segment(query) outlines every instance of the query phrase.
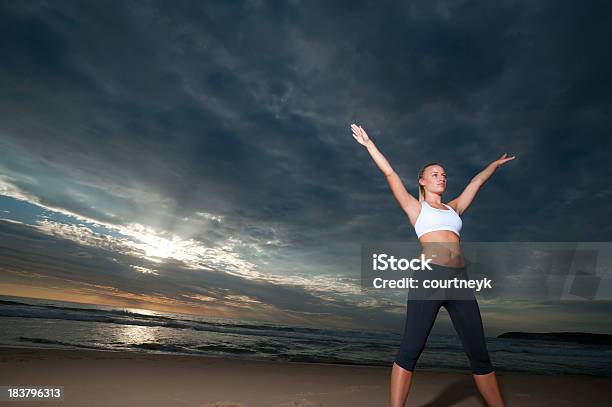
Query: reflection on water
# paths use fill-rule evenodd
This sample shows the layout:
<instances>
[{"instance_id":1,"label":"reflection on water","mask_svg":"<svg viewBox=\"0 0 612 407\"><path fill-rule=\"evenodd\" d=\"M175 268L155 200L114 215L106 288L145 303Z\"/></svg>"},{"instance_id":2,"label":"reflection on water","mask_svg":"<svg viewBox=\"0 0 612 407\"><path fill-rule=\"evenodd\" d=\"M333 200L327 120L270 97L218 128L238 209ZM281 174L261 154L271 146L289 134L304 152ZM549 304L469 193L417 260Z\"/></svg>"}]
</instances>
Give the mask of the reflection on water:
<instances>
[{"instance_id":1,"label":"reflection on water","mask_svg":"<svg viewBox=\"0 0 612 407\"><path fill-rule=\"evenodd\" d=\"M119 329L111 331L115 334L115 338L109 338L115 340L115 342L120 342L126 344L126 345L135 344L146 342L155 342L157 338L156 332L160 329L153 327L135 326L124 326Z\"/></svg>"}]
</instances>

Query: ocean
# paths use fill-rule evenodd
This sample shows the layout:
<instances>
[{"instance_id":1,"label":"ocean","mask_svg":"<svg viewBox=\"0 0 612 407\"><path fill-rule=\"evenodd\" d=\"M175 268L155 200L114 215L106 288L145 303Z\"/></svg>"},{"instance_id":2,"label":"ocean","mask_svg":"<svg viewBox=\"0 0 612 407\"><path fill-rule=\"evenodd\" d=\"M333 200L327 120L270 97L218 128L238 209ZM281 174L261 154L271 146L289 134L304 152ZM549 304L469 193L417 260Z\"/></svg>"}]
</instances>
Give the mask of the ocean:
<instances>
[{"instance_id":1,"label":"ocean","mask_svg":"<svg viewBox=\"0 0 612 407\"><path fill-rule=\"evenodd\" d=\"M0 296L0 346L39 348L90 349L105 351L126 351L234 358L344 364L386 366L390 368L402 338L400 333L303 327L253 321L233 320L174 313L140 310L48 300ZM566 342L488 337L487 345L494 368L498 371L526 372L547 375L573 374L612 377L612 346L578 344ZM417 365L417 370L451 371L470 372L468 359L456 335L437 335L432 332Z\"/></svg>"}]
</instances>

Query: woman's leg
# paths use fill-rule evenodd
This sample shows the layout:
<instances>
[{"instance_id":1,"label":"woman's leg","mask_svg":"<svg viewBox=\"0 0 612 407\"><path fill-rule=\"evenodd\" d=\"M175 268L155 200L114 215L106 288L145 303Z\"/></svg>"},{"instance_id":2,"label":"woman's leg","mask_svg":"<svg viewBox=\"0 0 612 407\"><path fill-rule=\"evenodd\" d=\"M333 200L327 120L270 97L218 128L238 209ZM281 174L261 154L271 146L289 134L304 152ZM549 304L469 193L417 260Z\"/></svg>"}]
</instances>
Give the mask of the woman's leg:
<instances>
[{"instance_id":1,"label":"woman's leg","mask_svg":"<svg viewBox=\"0 0 612 407\"><path fill-rule=\"evenodd\" d=\"M482 321L478 304L475 298L468 300L447 300L444 305L449 313L450 317L463 345L463 347L470 361L474 379L478 389L489 406L502 407L505 405L500 392L495 373L488 354Z\"/></svg>"},{"instance_id":2,"label":"woman's leg","mask_svg":"<svg viewBox=\"0 0 612 407\"><path fill-rule=\"evenodd\" d=\"M503 407L505 406L497 380L495 372L493 372L486 374L473 374L473 377L476 383L476 385L479 391L490 407Z\"/></svg>"},{"instance_id":3,"label":"woman's leg","mask_svg":"<svg viewBox=\"0 0 612 407\"><path fill-rule=\"evenodd\" d=\"M403 407L407 398L410 389L413 371L423 349L436 318L439 309L441 305L441 301L431 300L408 300L407 305L406 318L403 337L401 344L394 361L391 377L390 390L390 397L391 407Z\"/></svg>"},{"instance_id":4,"label":"woman's leg","mask_svg":"<svg viewBox=\"0 0 612 407\"><path fill-rule=\"evenodd\" d=\"M413 372L400 367L397 363L393 362L390 385L390 407L404 407L411 385Z\"/></svg>"}]
</instances>

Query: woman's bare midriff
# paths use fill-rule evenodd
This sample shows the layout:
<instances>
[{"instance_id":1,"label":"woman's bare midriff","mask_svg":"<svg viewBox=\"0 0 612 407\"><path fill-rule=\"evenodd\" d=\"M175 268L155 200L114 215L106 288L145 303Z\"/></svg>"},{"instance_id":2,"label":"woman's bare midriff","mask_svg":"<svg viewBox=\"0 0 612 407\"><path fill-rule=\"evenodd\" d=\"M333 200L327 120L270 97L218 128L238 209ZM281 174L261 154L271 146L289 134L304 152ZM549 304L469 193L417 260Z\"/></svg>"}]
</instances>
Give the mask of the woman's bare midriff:
<instances>
[{"instance_id":1,"label":"woman's bare midriff","mask_svg":"<svg viewBox=\"0 0 612 407\"><path fill-rule=\"evenodd\" d=\"M460 239L458 235L451 231L445 230L439 230L426 233L419 238L422 248L422 254L427 258L432 258L431 263L449 267L462 267L466 264L461 252L460 243Z\"/></svg>"}]
</instances>

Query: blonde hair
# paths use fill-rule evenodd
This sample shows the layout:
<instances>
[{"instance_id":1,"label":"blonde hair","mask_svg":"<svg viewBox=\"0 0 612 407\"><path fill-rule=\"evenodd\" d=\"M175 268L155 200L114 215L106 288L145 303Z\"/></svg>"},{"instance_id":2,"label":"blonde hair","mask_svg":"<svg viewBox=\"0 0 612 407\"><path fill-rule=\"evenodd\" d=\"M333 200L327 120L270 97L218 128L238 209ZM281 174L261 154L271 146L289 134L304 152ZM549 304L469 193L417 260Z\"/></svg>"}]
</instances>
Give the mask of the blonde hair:
<instances>
[{"instance_id":1,"label":"blonde hair","mask_svg":"<svg viewBox=\"0 0 612 407\"><path fill-rule=\"evenodd\" d=\"M426 168L427 168L434 165L442 165L437 162L431 162L427 164L426 164L419 170L418 175L417 181L422 178L423 175ZM425 188L419 183L418 182L419 192L419 201L423 201L425 197Z\"/></svg>"}]
</instances>

